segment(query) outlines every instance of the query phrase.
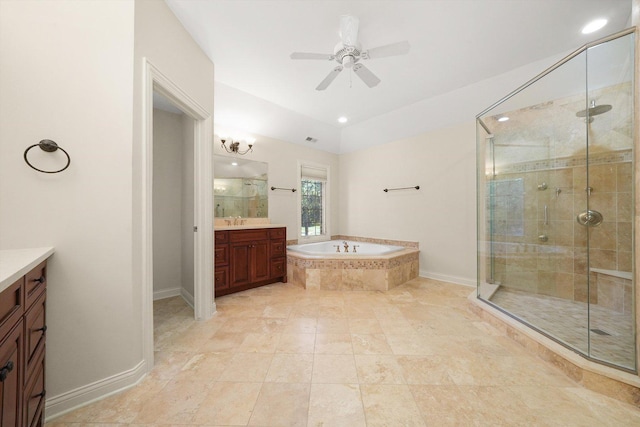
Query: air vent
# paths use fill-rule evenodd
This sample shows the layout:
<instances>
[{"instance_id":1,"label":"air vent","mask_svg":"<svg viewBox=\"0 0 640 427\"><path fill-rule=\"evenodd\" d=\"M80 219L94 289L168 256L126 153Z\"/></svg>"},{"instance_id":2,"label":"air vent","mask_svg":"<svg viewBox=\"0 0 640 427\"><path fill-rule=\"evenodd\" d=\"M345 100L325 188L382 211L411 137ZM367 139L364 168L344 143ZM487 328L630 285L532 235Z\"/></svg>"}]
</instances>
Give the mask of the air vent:
<instances>
[{"instance_id":1,"label":"air vent","mask_svg":"<svg viewBox=\"0 0 640 427\"><path fill-rule=\"evenodd\" d=\"M310 137L306 137L305 141L308 142L312 143L316 143L318 141L317 138Z\"/></svg>"}]
</instances>

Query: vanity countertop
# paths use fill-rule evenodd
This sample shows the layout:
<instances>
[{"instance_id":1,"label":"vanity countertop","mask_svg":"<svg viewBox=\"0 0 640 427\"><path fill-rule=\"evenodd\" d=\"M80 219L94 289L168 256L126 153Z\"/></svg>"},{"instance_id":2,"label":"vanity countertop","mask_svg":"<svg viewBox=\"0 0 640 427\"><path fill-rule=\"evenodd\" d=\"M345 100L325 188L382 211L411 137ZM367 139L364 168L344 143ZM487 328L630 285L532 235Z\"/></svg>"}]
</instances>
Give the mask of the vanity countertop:
<instances>
[{"instance_id":1,"label":"vanity countertop","mask_svg":"<svg viewBox=\"0 0 640 427\"><path fill-rule=\"evenodd\" d=\"M0 293L11 285L17 280L50 256L54 253L54 248L50 247L45 247L41 248L17 249L0 250Z\"/></svg>"},{"instance_id":2,"label":"vanity countertop","mask_svg":"<svg viewBox=\"0 0 640 427\"><path fill-rule=\"evenodd\" d=\"M286 228L286 225L282 224L245 224L247 225L226 226L228 225L222 226L214 226L214 231L235 230L253 229L276 228Z\"/></svg>"}]
</instances>

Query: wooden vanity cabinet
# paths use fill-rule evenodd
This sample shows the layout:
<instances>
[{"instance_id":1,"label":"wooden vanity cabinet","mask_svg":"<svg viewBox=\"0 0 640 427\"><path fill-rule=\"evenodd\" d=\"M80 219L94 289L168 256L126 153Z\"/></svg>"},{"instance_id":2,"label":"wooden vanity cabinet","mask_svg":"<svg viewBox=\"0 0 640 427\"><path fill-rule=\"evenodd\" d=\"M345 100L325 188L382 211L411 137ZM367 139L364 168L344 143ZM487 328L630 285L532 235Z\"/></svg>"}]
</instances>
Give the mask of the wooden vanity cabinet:
<instances>
[{"instance_id":1,"label":"wooden vanity cabinet","mask_svg":"<svg viewBox=\"0 0 640 427\"><path fill-rule=\"evenodd\" d=\"M214 282L215 294L217 295L224 290L229 288L229 248L228 231L215 231L214 246Z\"/></svg>"},{"instance_id":2,"label":"wooden vanity cabinet","mask_svg":"<svg viewBox=\"0 0 640 427\"><path fill-rule=\"evenodd\" d=\"M286 283L286 228L282 227L272 228L248 229L215 231L215 294L219 296L281 281ZM229 254L226 258L224 254Z\"/></svg>"},{"instance_id":3,"label":"wooden vanity cabinet","mask_svg":"<svg viewBox=\"0 0 640 427\"><path fill-rule=\"evenodd\" d=\"M17 426L35 427L43 425L43 413L45 398L45 372L46 302L46 260L0 293L0 427Z\"/></svg>"}]
</instances>

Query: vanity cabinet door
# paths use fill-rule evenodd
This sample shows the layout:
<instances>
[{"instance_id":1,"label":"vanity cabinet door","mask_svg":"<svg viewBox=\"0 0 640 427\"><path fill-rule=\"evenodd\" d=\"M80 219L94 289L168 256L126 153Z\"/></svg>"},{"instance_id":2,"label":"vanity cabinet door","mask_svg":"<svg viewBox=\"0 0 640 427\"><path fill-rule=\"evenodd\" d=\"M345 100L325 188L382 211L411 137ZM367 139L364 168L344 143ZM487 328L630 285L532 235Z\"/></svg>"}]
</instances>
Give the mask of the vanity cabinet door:
<instances>
[{"instance_id":1,"label":"vanity cabinet door","mask_svg":"<svg viewBox=\"0 0 640 427\"><path fill-rule=\"evenodd\" d=\"M251 281L250 270L250 258L251 248L249 243L240 243L236 244L231 245L230 261L231 259L230 268L230 287L235 287L247 284Z\"/></svg>"},{"instance_id":2,"label":"vanity cabinet door","mask_svg":"<svg viewBox=\"0 0 640 427\"><path fill-rule=\"evenodd\" d=\"M268 279L269 277L269 243L266 239L265 241L255 241L231 244L230 265L230 287L236 287L246 285L250 283Z\"/></svg>"},{"instance_id":3,"label":"vanity cabinet door","mask_svg":"<svg viewBox=\"0 0 640 427\"><path fill-rule=\"evenodd\" d=\"M42 417L42 412L44 405L46 394L44 384L45 367L44 360L44 351L39 351L35 362L32 366L33 373L26 386L24 392L24 412L23 416L25 421L24 425L27 427L35 427L41 425Z\"/></svg>"},{"instance_id":4,"label":"vanity cabinet door","mask_svg":"<svg viewBox=\"0 0 640 427\"><path fill-rule=\"evenodd\" d=\"M214 283L215 291L217 291L229 288L229 268L226 266L222 267L216 267L214 275Z\"/></svg>"},{"instance_id":5,"label":"vanity cabinet door","mask_svg":"<svg viewBox=\"0 0 640 427\"><path fill-rule=\"evenodd\" d=\"M21 319L10 333L0 344L0 425L3 427L17 427L21 425L22 405L23 373L23 325Z\"/></svg>"},{"instance_id":6,"label":"vanity cabinet door","mask_svg":"<svg viewBox=\"0 0 640 427\"><path fill-rule=\"evenodd\" d=\"M277 259L273 259L271 262L271 277L274 278L282 277L286 276L286 259L284 258L279 258Z\"/></svg>"},{"instance_id":7,"label":"vanity cabinet door","mask_svg":"<svg viewBox=\"0 0 640 427\"><path fill-rule=\"evenodd\" d=\"M262 241L253 243L252 252L252 281L260 281L269 279L269 241Z\"/></svg>"},{"instance_id":8,"label":"vanity cabinet door","mask_svg":"<svg viewBox=\"0 0 640 427\"><path fill-rule=\"evenodd\" d=\"M227 265L229 260L229 245L222 245L216 244L214 251L214 262L215 266Z\"/></svg>"}]
</instances>

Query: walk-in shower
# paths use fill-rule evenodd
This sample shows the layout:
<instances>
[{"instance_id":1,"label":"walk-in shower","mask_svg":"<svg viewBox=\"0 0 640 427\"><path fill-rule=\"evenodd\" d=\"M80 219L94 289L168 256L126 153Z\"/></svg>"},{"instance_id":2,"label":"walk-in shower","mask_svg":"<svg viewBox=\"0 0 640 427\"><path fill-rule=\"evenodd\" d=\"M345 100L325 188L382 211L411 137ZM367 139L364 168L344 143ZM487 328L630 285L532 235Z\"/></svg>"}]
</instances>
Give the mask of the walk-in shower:
<instances>
[{"instance_id":1,"label":"walk-in shower","mask_svg":"<svg viewBox=\"0 0 640 427\"><path fill-rule=\"evenodd\" d=\"M477 116L478 172L478 297L543 334L590 359L629 371L636 371L633 234L634 202L633 198L634 32L628 30L587 45L553 66Z\"/></svg>"}]
</instances>

